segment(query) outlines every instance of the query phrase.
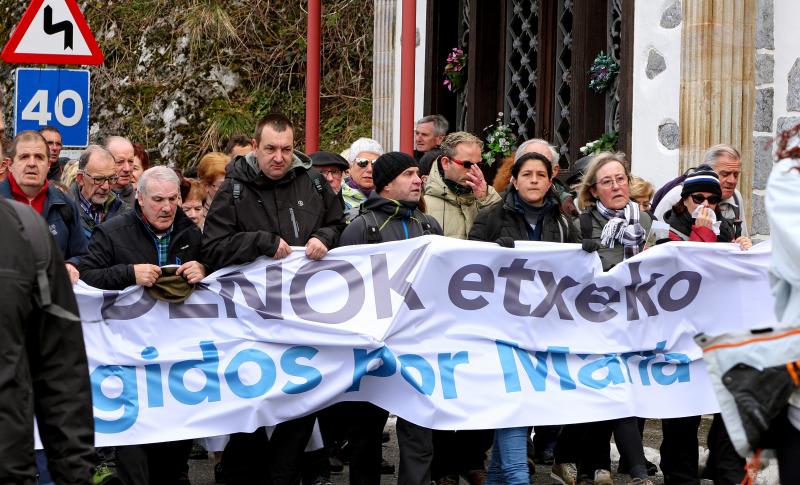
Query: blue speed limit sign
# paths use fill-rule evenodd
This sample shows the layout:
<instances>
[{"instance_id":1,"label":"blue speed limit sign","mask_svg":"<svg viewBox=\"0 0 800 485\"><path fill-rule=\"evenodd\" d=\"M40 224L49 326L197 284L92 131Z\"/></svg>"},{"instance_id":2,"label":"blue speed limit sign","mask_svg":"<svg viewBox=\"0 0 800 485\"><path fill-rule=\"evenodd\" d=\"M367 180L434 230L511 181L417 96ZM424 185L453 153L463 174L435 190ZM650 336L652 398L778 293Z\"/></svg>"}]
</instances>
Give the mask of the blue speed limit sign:
<instances>
[{"instance_id":1,"label":"blue speed limit sign","mask_svg":"<svg viewBox=\"0 0 800 485\"><path fill-rule=\"evenodd\" d=\"M55 126L61 134L63 146L82 147L88 146L89 128L89 92L90 74L88 70L43 69L18 68L16 72L15 107L15 134L27 130L39 130L46 126Z\"/></svg>"}]
</instances>

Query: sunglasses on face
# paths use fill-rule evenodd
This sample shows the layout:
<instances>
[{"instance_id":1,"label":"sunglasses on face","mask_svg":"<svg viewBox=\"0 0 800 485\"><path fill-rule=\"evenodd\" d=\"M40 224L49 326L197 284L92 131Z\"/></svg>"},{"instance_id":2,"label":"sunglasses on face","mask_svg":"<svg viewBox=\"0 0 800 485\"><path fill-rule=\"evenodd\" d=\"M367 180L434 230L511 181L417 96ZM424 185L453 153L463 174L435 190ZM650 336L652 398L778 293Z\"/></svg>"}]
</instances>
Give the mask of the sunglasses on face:
<instances>
[{"instance_id":1,"label":"sunglasses on face","mask_svg":"<svg viewBox=\"0 0 800 485\"><path fill-rule=\"evenodd\" d=\"M472 166L476 166L480 167L481 162L463 161L453 158L449 159L455 163L462 166L466 169L471 169Z\"/></svg>"},{"instance_id":2,"label":"sunglasses on face","mask_svg":"<svg viewBox=\"0 0 800 485\"><path fill-rule=\"evenodd\" d=\"M719 197L721 196L713 195L707 197L701 194L691 194L691 197L694 203L698 204L702 204L706 199L710 205L715 205L720 202L721 198Z\"/></svg>"},{"instance_id":3,"label":"sunglasses on face","mask_svg":"<svg viewBox=\"0 0 800 485\"><path fill-rule=\"evenodd\" d=\"M365 168L368 165L372 163L372 160L364 158L356 158L354 161L356 165L361 168Z\"/></svg>"}]
</instances>

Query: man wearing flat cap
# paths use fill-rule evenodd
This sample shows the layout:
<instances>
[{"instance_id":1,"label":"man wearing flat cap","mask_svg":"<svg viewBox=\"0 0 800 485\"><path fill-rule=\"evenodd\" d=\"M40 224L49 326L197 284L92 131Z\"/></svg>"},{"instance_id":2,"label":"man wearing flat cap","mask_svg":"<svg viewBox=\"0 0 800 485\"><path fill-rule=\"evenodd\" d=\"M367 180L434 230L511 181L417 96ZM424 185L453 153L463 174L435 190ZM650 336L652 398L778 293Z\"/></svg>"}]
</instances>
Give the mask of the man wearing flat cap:
<instances>
[{"instance_id":1,"label":"man wearing flat cap","mask_svg":"<svg viewBox=\"0 0 800 485\"><path fill-rule=\"evenodd\" d=\"M334 193L339 194L341 193L343 178L350 166L346 159L340 155L329 151L318 151L309 156L312 163L312 168L324 176Z\"/></svg>"}]
</instances>

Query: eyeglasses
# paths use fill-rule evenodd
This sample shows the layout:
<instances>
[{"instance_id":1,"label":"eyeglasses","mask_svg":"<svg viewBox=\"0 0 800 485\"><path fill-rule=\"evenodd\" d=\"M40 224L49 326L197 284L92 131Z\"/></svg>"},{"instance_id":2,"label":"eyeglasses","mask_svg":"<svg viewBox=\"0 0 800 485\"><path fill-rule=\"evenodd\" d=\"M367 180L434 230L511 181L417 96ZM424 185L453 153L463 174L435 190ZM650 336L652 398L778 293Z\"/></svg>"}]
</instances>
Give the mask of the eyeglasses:
<instances>
[{"instance_id":1,"label":"eyeglasses","mask_svg":"<svg viewBox=\"0 0 800 485\"><path fill-rule=\"evenodd\" d=\"M476 166L480 167L481 162L466 161L462 161L454 158L450 158L451 161L457 164L462 166L466 169L471 169L472 166Z\"/></svg>"},{"instance_id":2,"label":"eyeglasses","mask_svg":"<svg viewBox=\"0 0 800 485\"><path fill-rule=\"evenodd\" d=\"M106 176L108 177L93 176L84 171L82 172L84 176L90 178L95 185L102 185L107 182L113 185L119 180L117 175Z\"/></svg>"},{"instance_id":3,"label":"eyeglasses","mask_svg":"<svg viewBox=\"0 0 800 485\"><path fill-rule=\"evenodd\" d=\"M364 158L356 158L353 162L361 168L365 168L365 167L373 162L372 160Z\"/></svg>"},{"instance_id":4,"label":"eyeglasses","mask_svg":"<svg viewBox=\"0 0 800 485\"><path fill-rule=\"evenodd\" d=\"M607 177L595 183L599 186L603 188L611 188L615 184L619 187L623 187L628 185L628 177L625 175L620 175L613 177Z\"/></svg>"},{"instance_id":5,"label":"eyeglasses","mask_svg":"<svg viewBox=\"0 0 800 485\"><path fill-rule=\"evenodd\" d=\"M344 173L340 170L336 170L330 169L328 170L319 170L319 173L323 175L324 176L331 175L334 179L338 179L342 177Z\"/></svg>"},{"instance_id":6,"label":"eyeglasses","mask_svg":"<svg viewBox=\"0 0 800 485\"><path fill-rule=\"evenodd\" d=\"M698 204L702 204L704 201L708 201L708 204L715 205L721 201L721 197L717 195L712 195L707 197L701 194L691 194L691 197L694 203Z\"/></svg>"}]
</instances>

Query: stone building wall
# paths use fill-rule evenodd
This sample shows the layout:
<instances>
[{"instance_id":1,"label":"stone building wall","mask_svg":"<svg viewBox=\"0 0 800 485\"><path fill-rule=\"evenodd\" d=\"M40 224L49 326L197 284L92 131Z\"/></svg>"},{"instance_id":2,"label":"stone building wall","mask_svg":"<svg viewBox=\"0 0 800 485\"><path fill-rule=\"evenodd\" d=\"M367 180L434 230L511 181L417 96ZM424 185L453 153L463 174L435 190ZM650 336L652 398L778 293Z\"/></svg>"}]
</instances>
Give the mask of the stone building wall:
<instances>
[{"instance_id":1,"label":"stone building wall","mask_svg":"<svg viewBox=\"0 0 800 485\"><path fill-rule=\"evenodd\" d=\"M773 155L775 134L800 122L800 38L797 34L797 21L800 17L800 2L793 0L759 0L756 30L756 108L753 140L754 144L755 170L753 184L753 233L763 235L769 234L769 228L764 208L764 198L766 183L774 162Z\"/></svg>"},{"instance_id":2,"label":"stone building wall","mask_svg":"<svg viewBox=\"0 0 800 485\"><path fill-rule=\"evenodd\" d=\"M679 164L679 131L678 127L681 66L681 33L682 17L681 0L650 0L635 2L633 81L632 147L630 156L633 172L659 186L676 176Z\"/></svg>"},{"instance_id":3,"label":"stone building wall","mask_svg":"<svg viewBox=\"0 0 800 485\"><path fill-rule=\"evenodd\" d=\"M679 143L678 128L681 74L681 35L682 23L681 0L636 1L635 20L633 118L632 151L631 155L633 171L659 186L679 173ZM753 235L768 236L769 228L764 208L764 196L768 177L772 167L775 133L800 122L800 38L797 34L797 21L800 17L800 2L793 0L758 0L756 21L755 56L755 100L753 142L754 173L752 188L752 203L753 207L751 231Z\"/></svg>"}]
</instances>

